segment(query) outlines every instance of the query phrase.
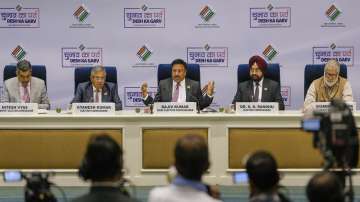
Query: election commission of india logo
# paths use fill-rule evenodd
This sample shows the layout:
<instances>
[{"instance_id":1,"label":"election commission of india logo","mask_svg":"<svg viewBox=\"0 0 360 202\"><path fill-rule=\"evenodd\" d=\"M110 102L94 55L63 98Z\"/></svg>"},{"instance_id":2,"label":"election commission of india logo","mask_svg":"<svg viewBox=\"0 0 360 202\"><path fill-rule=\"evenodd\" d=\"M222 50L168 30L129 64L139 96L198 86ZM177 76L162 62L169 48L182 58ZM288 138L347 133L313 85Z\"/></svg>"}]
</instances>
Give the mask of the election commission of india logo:
<instances>
[{"instance_id":1,"label":"election commission of india logo","mask_svg":"<svg viewBox=\"0 0 360 202\"><path fill-rule=\"evenodd\" d=\"M145 45L144 45L138 50L137 55L143 62L147 61L150 56L152 55L152 51Z\"/></svg>"},{"instance_id":2,"label":"election commission of india logo","mask_svg":"<svg viewBox=\"0 0 360 202\"><path fill-rule=\"evenodd\" d=\"M273 46L269 44L264 50L263 52L263 56L269 61L270 61L275 58L278 54L278 52Z\"/></svg>"},{"instance_id":3,"label":"election commission of india logo","mask_svg":"<svg viewBox=\"0 0 360 202\"><path fill-rule=\"evenodd\" d=\"M83 22L89 15L90 13L87 8L83 5L79 6L73 14L73 15L79 22Z\"/></svg>"},{"instance_id":4,"label":"election commission of india logo","mask_svg":"<svg viewBox=\"0 0 360 202\"><path fill-rule=\"evenodd\" d=\"M91 23L87 22L90 20L88 20L91 13L89 9L83 4L74 9L73 16L76 21L69 27L72 28L94 28L94 27Z\"/></svg>"},{"instance_id":5,"label":"election commission of india logo","mask_svg":"<svg viewBox=\"0 0 360 202\"><path fill-rule=\"evenodd\" d=\"M40 9L38 8L25 8L20 5L15 6L17 7L10 8L8 7L4 8L0 8L0 28L40 28Z\"/></svg>"},{"instance_id":6,"label":"election commission of india logo","mask_svg":"<svg viewBox=\"0 0 360 202\"><path fill-rule=\"evenodd\" d=\"M198 16L200 17L199 20L201 19L197 25L195 25L195 28L206 28L204 29L211 28L220 28L220 26L214 21L214 17L216 14L215 10L210 6L208 5L204 5L199 11Z\"/></svg>"},{"instance_id":7,"label":"election commission of india logo","mask_svg":"<svg viewBox=\"0 0 360 202\"><path fill-rule=\"evenodd\" d=\"M12 51L11 55L18 61L22 60L25 56L26 55L26 51L19 45L15 47Z\"/></svg>"},{"instance_id":8,"label":"election commission of india logo","mask_svg":"<svg viewBox=\"0 0 360 202\"><path fill-rule=\"evenodd\" d=\"M199 14L204 21L206 22L210 21L210 20L215 14L215 12L207 5L205 5L201 10Z\"/></svg>"},{"instance_id":9,"label":"election commission of india logo","mask_svg":"<svg viewBox=\"0 0 360 202\"><path fill-rule=\"evenodd\" d=\"M324 13L328 21L323 23L321 26L322 27L346 27L346 26L343 22L339 22L340 16L342 16L342 12L343 13L339 7L334 4L331 4L325 11Z\"/></svg>"},{"instance_id":10,"label":"election commission of india logo","mask_svg":"<svg viewBox=\"0 0 360 202\"><path fill-rule=\"evenodd\" d=\"M333 3L326 11L326 16L332 21L334 21L340 16L341 12Z\"/></svg>"}]
</instances>

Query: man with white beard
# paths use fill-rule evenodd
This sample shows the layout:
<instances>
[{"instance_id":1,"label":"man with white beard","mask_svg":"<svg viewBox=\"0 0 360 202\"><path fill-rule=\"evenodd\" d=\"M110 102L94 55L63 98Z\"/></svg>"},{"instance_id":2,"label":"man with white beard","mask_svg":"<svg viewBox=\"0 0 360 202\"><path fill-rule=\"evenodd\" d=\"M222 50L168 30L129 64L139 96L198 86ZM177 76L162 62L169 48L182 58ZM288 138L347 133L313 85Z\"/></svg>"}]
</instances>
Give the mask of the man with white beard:
<instances>
[{"instance_id":1,"label":"man with white beard","mask_svg":"<svg viewBox=\"0 0 360 202\"><path fill-rule=\"evenodd\" d=\"M350 84L346 78L339 76L340 68L340 64L336 60L332 59L326 63L324 70L324 75L317 79L312 82L307 92L304 103L304 110L306 111L311 108L311 104L315 102L329 102L334 99L341 99L346 102L352 102L353 100L352 90Z\"/></svg>"}]
</instances>

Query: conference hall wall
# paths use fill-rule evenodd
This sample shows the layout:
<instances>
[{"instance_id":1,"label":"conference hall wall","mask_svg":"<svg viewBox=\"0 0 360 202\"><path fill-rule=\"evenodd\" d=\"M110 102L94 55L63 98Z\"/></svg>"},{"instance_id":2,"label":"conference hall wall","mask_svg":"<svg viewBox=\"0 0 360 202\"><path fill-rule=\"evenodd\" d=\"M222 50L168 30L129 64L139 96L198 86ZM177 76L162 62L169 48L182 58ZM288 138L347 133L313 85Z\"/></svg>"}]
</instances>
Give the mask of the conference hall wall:
<instances>
[{"instance_id":1,"label":"conference hall wall","mask_svg":"<svg viewBox=\"0 0 360 202\"><path fill-rule=\"evenodd\" d=\"M13 64L22 59L27 59L33 64L45 64L47 69L48 93L53 107L66 107L73 97L74 91L74 67L90 66L98 64L117 67L119 92L125 108L129 109L142 105L139 91L139 87L143 81L147 81L151 87L151 94L156 92L157 64L169 63L176 58L182 58L189 63L197 63L201 65L201 85L205 85L208 80L215 80L216 92L213 107L226 106L231 102L236 91L237 79L237 65L248 62L249 57L255 54L261 55L270 63L281 63L281 91L287 109L301 109L304 97L304 68L306 64L324 63L330 58L336 58L342 63L347 64L349 79L353 89L355 101L359 102L360 85L359 74L360 23L358 15L360 6L360 1L356 0L329 1L319 0L286 1L282 0L271 1L259 0L97 0L81 1L37 0L0 0L0 64L1 68L8 64Z\"/></svg>"}]
</instances>

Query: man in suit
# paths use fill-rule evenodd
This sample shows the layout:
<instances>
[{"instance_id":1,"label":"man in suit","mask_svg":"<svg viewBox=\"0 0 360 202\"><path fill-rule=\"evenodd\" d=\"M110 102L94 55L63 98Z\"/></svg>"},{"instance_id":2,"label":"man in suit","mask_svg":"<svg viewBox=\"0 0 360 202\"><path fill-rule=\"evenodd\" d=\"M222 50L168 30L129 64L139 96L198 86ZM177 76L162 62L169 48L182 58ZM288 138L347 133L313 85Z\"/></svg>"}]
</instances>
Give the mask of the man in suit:
<instances>
[{"instance_id":1,"label":"man in suit","mask_svg":"<svg viewBox=\"0 0 360 202\"><path fill-rule=\"evenodd\" d=\"M198 108L202 109L210 105L212 101L213 97L214 89L214 82L212 81L207 84L206 89L206 95L203 95L199 82L186 78L186 74L187 66L185 62L181 59L176 59L171 63L172 71L172 77L160 81L158 87L158 91L153 99L148 93L147 87L147 83L143 83L141 87L142 97L143 95L143 101L145 105L152 104L155 102L195 102L199 105Z\"/></svg>"},{"instance_id":2,"label":"man in suit","mask_svg":"<svg viewBox=\"0 0 360 202\"><path fill-rule=\"evenodd\" d=\"M89 193L84 194L71 201L73 202L136 202L136 200L130 197L130 195L124 186L125 179L123 177L123 153L122 148L113 138L106 134L101 134L94 136L90 139L83 159L78 172L79 176L86 181L90 180L91 184Z\"/></svg>"},{"instance_id":3,"label":"man in suit","mask_svg":"<svg viewBox=\"0 0 360 202\"><path fill-rule=\"evenodd\" d=\"M232 102L234 104L237 102L279 102L279 110L284 110L284 105L283 100L280 93L280 86L278 82L269 79L264 77L265 71L266 73L267 64L265 60L261 57L256 55L251 57L249 61L250 72L249 72L251 79L240 83L238 85L237 91Z\"/></svg>"},{"instance_id":4,"label":"man in suit","mask_svg":"<svg viewBox=\"0 0 360 202\"><path fill-rule=\"evenodd\" d=\"M122 110L122 103L119 97L118 92L117 84L109 82L105 82L106 78L106 72L103 66L94 66L91 71L90 80L92 81L84 82L79 84L76 91L75 96L71 102L72 103L93 102L98 103L107 102L111 102L115 103L115 110Z\"/></svg>"},{"instance_id":5,"label":"man in suit","mask_svg":"<svg viewBox=\"0 0 360 202\"><path fill-rule=\"evenodd\" d=\"M39 103L39 108L44 109L50 109L50 104L46 89L45 84L43 80L32 76L32 68L30 62L26 60L22 60L17 63L16 70L16 77L8 79L4 82L4 102L17 103Z\"/></svg>"}]
</instances>

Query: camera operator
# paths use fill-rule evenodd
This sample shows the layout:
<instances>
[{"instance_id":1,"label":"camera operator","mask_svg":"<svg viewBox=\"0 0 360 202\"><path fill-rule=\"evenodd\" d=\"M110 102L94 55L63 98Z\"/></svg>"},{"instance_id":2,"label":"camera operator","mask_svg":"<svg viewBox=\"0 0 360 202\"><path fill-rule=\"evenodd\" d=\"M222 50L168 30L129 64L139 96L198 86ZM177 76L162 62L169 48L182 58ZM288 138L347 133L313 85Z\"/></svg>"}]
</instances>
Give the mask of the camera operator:
<instances>
[{"instance_id":1,"label":"camera operator","mask_svg":"<svg viewBox=\"0 0 360 202\"><path fill-rule=\"evenodd\" d=\"M79 175L85 180L91 180L91 185L90 192L73 200L73 202L98 202L102 201L111 202L135 202L136 200L131 198L123 186L124 181L122 172L123 166L123 152L121 146L107 134L101 134L91 138L88 144L85 156L79 169Z\"/></svg>"},{"instance_id":2,"label":"camera operator","mask_svg":"<svg viewBox=\"0 0 360 202\"><path fill-rule=\"evenodd\" d=\"M303 130L314 132L313 141L313 146L319 149L325 161L323 168L326 171L331 171L338 176L344 189L345 197L350 201L354 201L354 194L352 184L352 168L357 166L358 162L359 142L357 128L350 108L343 100L332 100L330 106L328 113L316 112L313 114L315 118L311 119L303 119ZM345 182L348 177L348 183ZM345 186L348 184L348 187Z\"/></svg>"},{"instance_id":3,"label":"camera operator","mask_svg":"<svg viewBox=\"0 0 360 202\"><path fill-rule=\"evenodd\" d=\"M213 197L219 197L218 193L214 193L215 189L204 184L201 179L203 175L210 166L208 148L205 139L197 135L187 135L178 140L175 147L175 165L177 173L176 177L173 179L171 184L165 187L158 187L153 189L150 193L149 198L149 202L189 202L193 201L196 202L200 201L203 202L214 202L219 201Z\"/></svg>"}]
</instances>

